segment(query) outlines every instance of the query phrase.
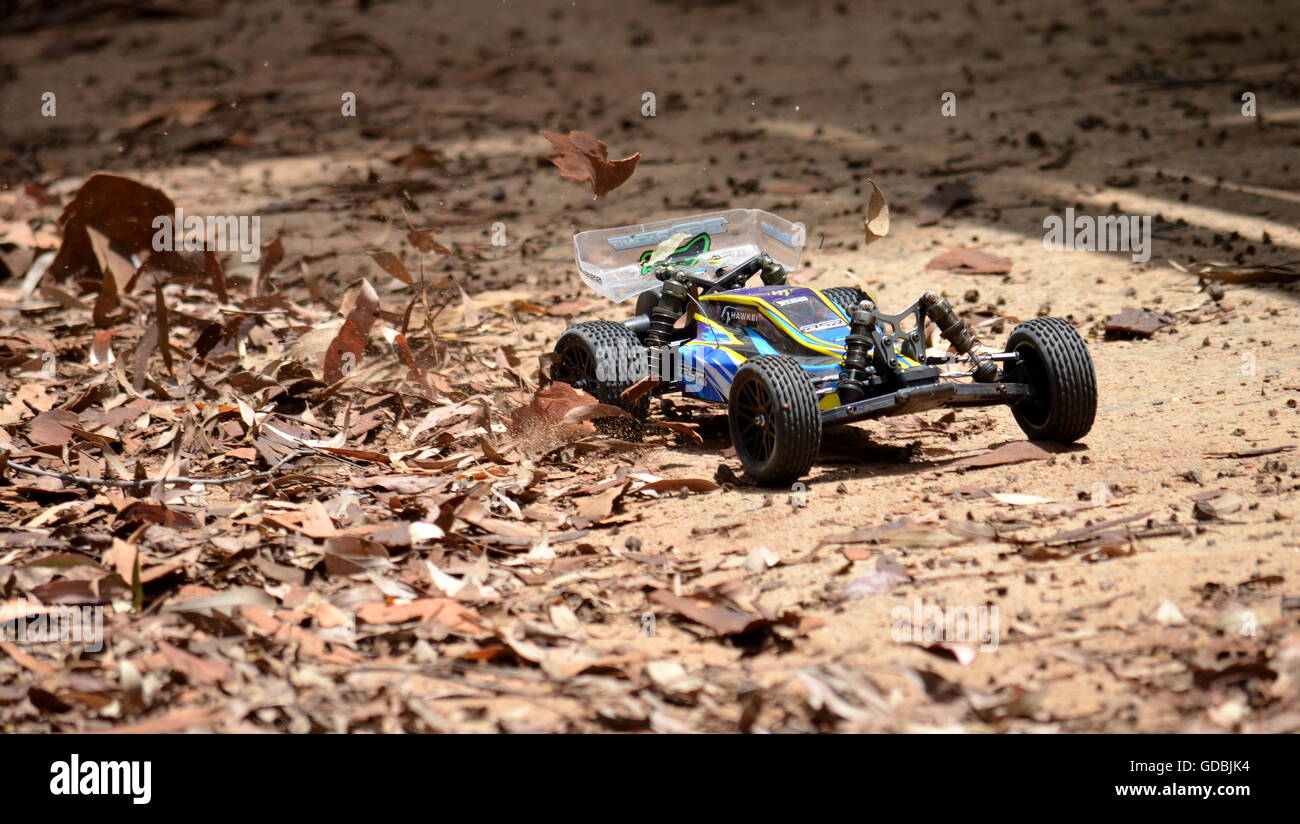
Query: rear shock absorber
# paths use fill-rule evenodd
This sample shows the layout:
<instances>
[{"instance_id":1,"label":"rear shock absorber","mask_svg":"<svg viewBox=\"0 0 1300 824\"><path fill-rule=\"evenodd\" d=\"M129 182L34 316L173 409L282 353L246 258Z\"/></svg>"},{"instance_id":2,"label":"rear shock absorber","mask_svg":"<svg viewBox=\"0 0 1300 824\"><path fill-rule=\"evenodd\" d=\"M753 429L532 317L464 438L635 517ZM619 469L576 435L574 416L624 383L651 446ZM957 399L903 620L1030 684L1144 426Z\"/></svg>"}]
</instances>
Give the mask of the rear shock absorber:
<instances>
[{"instance_id":1,"label":"rear shock absorber","mask_svg":"<svg viewBox=\"0 0 1300 824\"><path fill-rule=\"evenodd\" d=\"M870 300L863 300L850 316L850 331L845 340L845 354L842 369L837 387L837 393L842 404L855 402L865 397L866 389L864 381L868 381L874 373L874 367L868 363L868 351L873 342L871 331L877 322L874 312L875 306Z\"/></svg>"},{"instance_id":2,"label":"rear shock absorber","mask_svg":"<svg viewBox=\"0 0 1300 824\"><path fill-rule=\"evenodd\" d=\"M979 342L971 330L956 314L949 301L933 291L927 291L922 297L921 301L930 319L939 328L941 336L950 343L960 355L969 355L975 365L973 376L977 382L991 382L997 379L997 368L992 359L976 350Z\"/></svg>"},{"instance_id":3,"label":"rear shock absorber","mask_svg":"<svg viewBox=\"0 0 1300 824\"><path fill-rule=\"evenodd\" d=\"M657 380L666 380L675 372L670 361L672 353L668 347L676 323L686 311L689 297L689 290L686 284L666 271L667 278L661 288L659 300L651 311L645 340L648 374Z\"/></svg>"},{"instance_id":4,"label":"rear shock absorber","mask_svg":"<svg viewBox=\"0 0 1300 824\"><path fill-rule=\"evenodd\" d=\"M784 285L787 281L787 274L785 268L780 264L775 262L767 255L763 255L760 265L761 279L764 284L769 286L780 285Z\"/></svg>"},{"instance_id":5,"label":"rear shock absorber","mask_svg":"<svg viewBox=\"0 0 1300 824\"><path fill-rule=\"evenodd\" d=\"M658 302L650 313L649 329L646 336L646 345L651 347L666 346L670 340L674 326L685 312L689 293L688 286L672 277L663 282Z\"/></svg>"}]
</instances>

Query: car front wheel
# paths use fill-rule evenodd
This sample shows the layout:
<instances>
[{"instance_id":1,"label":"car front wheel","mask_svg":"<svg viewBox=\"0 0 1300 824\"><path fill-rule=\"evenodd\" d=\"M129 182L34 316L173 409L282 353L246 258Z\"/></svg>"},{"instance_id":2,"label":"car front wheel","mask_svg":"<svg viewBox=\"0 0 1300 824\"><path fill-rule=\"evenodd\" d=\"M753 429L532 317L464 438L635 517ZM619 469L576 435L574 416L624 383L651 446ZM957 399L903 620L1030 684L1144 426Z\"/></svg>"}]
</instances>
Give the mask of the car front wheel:
<instances>
[{"instance_id":1,"label":"car front wheel","mask_svg":"<svg viewBox=\"0 0 1300 824\"><path fill-rule=\"evenodd\" d=\"M1012 407L1013 415L1029 439L1072 443L1082 438L1090 431L1095 419L1098 397L1096 376L1091 358L1085 343L1070 323L1060 318L1043 317L1032 319L1016 327L1008 338L1007 351L1019 356L1007 370L1005 379L1029 384L1035 391L1034 397L1023 400Z\"/></svg>"},{"instance_id":2,"label":"car front wheel","mask_svg":"<svg viewBox=\"0 0 1300 824\"><path fill-rule=\"evenodd\" d=\"M818 453L822 431L819 408L813 386L796 360L784 356L758 356L741 365L732 385L729 398L729 423L733 445L747 475L763 485L787 485L804 476L810 469Z\"/></svg>"}]
</instances>

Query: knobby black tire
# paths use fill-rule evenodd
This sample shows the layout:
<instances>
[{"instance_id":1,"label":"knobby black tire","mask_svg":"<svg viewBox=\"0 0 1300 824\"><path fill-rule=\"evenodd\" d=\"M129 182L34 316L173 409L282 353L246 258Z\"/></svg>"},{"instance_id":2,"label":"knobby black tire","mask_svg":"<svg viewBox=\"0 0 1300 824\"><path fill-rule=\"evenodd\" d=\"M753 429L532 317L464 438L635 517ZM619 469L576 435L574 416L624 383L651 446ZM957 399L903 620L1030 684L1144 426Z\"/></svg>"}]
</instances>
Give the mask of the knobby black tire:
<instances>
[{"instance_id":1,"label":"knobby black tire","mask_svg":"<svg viewBox=\"0 0 1300 824\"><path fill-rule=\"evenodd\" d=\"M647 373L646 349L635 334L620 323L600 320L580 323L565 331L554 347L556 358L551 371L552 378L569 384L592 395L601 403L623 409L633 416L633 420L622 418L598 418L592 422L603 432L631 439L638 439L649 410L650 398L648 394L631 403L621 394Z\"/></svg>"},{"instance_id":2,"label":"knobby black tire","mask_svg":"<svg viewBox=\"0 0 1300 824\"><path fill-rule=\"evenodd\" d=\"M1016 327L1008 338L1007 351L1021 354L1020 362L1008 370L1008 379L1028 382L1038 390L1039 397L1019 402L1012 407L1013 414L1023 431L1033 440L1053 441L1068 444L1083 438L1090 430L1095 420L1098 396L1096 376L1091 358L1085 343L1070 323L1060 318L1043 317L1032 319Z\"/></svg>"},{"instance_id":3,"label":"knobby black tire","mask_svg":"<svg viewBox=\"0 0 1300 824\"><path fill-rule=\"evenodd\" d=\"M820 290L823 295L842 310L846 316L851 318L853 313L861 302L870 298L863 290L857 287L833 287Z\"/></svg>"},{"instance_id":4,"label":"knobby black tire","mask_svg":"<svg viewBox=\"0 0 1300 824\"><path fill-rule=\"evenodd\" d=\"M788 356L760 356L751 359L741 366L732 385L729 398L729 425L733 444L747 476L761 484L774 486L790 484L804 476L813 465L819 450L822 430L820 413L814 388L798 362ZM770 400L765 427L755 424L755 399L764 395ZM768 435L766 427L770 427L770 447L757 444L756 438L766 439Z\"/></svg>"}]
</instances>

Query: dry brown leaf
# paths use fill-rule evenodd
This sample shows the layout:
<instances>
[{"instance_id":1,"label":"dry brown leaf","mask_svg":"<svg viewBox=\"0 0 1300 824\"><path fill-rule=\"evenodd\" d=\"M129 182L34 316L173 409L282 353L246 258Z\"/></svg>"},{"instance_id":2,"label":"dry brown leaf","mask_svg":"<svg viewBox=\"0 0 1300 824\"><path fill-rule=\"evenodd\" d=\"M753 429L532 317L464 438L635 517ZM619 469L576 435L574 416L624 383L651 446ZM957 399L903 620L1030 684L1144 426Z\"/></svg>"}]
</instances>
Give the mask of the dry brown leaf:
<instances>
[{"instance_id":1,"label":"dry brown leaf","mask_svg":"<svg viewBox=\"0 0 1300 824\"><path fill-rule=\"evenodd\" d=\"M952 271L961 274L1005 274L1011 272L1012 262L1008 259L992 255L978 250L960 247L949 250L933 258L927 263L926 268Z\"/></svg>"},{"instance_id":2,"label":"dry brown leaf","mask_svg":"<svg viewBox=\"0 0 1300 824\"><path fill-rule=\"evenodd\" d=\"M155 216L174 217L175 204L161 191L125 177L101 173L93 175L85 182L62 212L59 221L63 228L64 239L46 275L58 281L91 273L91 277L100 277L102 273L87 228L94 228L109 241L130 252L152 254L154 236L160 230L153 227ZM158 253L170 262L179 261L179 256L174 253Z\"/></svg>"},{"instance_id":3,"label":"dry brown leaf","mask_svg":"<svg viewBox=\"0 0 1300 824\"><path fill-rule=\"evenodd\" d=\"M618 482L604 489L589 495L575 498L576 517L570 520L576 526L584 526L588 524L601 522L610 517L616 503L626 491L628 486L628 482Z\"/></svg>"},{"instance_id":4,"label":"dry brown leaf","mask_svg":"<svg viewBox=\"0 0 1300 824\"><path fill-rule=\"evenodd\" d=\"M403 604L389 604L380 602L365 604L356 610L357 619L370 624L395 624L413 621L436 621L457 632L474 635L486 631L481 616L473 609L451 598L423 598Z\"/></svg>"},{"instance_id":5,"label":"dry brown leaf","mask_svg":"<svg viewBox=\"0 0 1300 824\"><path fill-rule=\"evenodd\" d=\"M720 488L718 484L711 480L700 478L682 478L678 479L660 479L646 483L637 488L636 492L653 492L666 493L682 491L688 491L694 493L698 493L714 491Z\"/></svg>"},{"instance_id":6,"label":"dry brown leaf","mask_svg":"<svg viewBox=\"0 0 1300 824\"><path fill-rule=\"evenodd\" d=\"M939 529L919 522L909 517L876 526L858 528L849 533L833 535L823 539L823 543L861 543L884 544L907 547L930 548L947 546L963 543L970 538L954 533L948 529ZM852 560L861 560L871 556L871 551L846 551L845 555Z\"/></svg>"},{"instance_id":7,"label":"dry brown leaf","mask_svg":"<svg viewBox=\"0 0 1300 824\"><path fill-rule=\"evenodd\" d=\"M180 731L190 727L209 726L220 722L227 715L227 709L219 707L191 707L168 712L140 721L116 725L106 730L89 730L88 733L101 733L118 735L135 734L153 735Z\"/></svg>"},{"instance_id":8,"label":"dry brown leaf","mask_svg":"<svg viewBox=\"0 0 1300 824\"><path fill-rule=\"evenodd\" d=\"M560 419L561 424L574 424L588 420L615 417L619 417L631 419L632 415L622 408L600 403L593 403L575 406L567 410Z\"/></svg>"},{"instance_id":9,"label":"dry brown leaf","mask_svg":"<svg viewBox=\"0 0 1300 824\"><path fill-rule=\"evenodd\" d=\"M285 252L283 241L283 235L279 235L273 241L264 245L260 251L258 275L254 283L253 294L255 298L261 296L267 289L269 276L281 262L284 258Z\"/></svg>"},{"instance_id":10,"label":"dry brown leaf","mask_svg":"<svg viewBox=\"0 0 1300 824\"><path fill-rule=\"evenodd\" d=\"M703 443L703 438L699 432L699 424L677 421L655 421L654 425L661 428L669 430L675 434L684 436L697 443Z\"/></svg>"},{"instance_id":11,"label":"dry brown leaf","mask_svg":"<svg viewBox=\"0 0 1300 824\"><path fill-rule=\"evenodd\" d=\"M595 432L594 427L589 422L564 423L565 416L575 409L601 407L596 398L563 382L555 382L536 391L527 404L513 409L510 414L511 430L517 437L534 438L546 433L557 433L563 435L581 435Z\"/></svg>"},{"instance_id":12,"label":"dry brown leaf","mask_svg":"<svg viewBox=\"0 0 1300 824\"><path fill-rule=\"evenodd\" d=\"M121 128L128 130L134 130L156 123L167 125L175 123L187 128L197 125L217 106L219 101L212 99L190 99L180 100L128 117L122 121Z\"/></svg>"},{"instance_id":13,"label":"dry brown leaf","mask_svg":"<svg viewBox=\"0 0 1300 824\"><path fill-rule=\"evenodd\" d=\"M635 403L655 389L660 384L655 376L651 375L640 379L628 387L620 393L620 397L626 400L630 403Z\"/></svg>"},{"instance_id":14,"label":"dry brown leaf","mask_svg":"<svg viewBox=\"0 0 1300 824\"><path fill-rule=\"evenodd\" d=\"M73 429L79 426L79 418L76 414L64 409L55 409L36 415L28 425L28 436L35 445L50 445L61 446L71 442L74 436Z\"/></svg>"},{"instance_id":15,"label":"dry brown leaf","mask_svg":"<svg viewBox=\"0 0 1300 824\"><path fill-rule=\"evenodd\" d=\"M1229 283L1288 283L1300 280L1300 270L1295 263L1275 265L1251 265L1216 262L1197 262L1185 266L1175 261L1169 260L1171 266L1181 272L1195 274L1205 279Z\"/></svg>"},{"instance_id":16,"label":"dry brown leaf","mask_svg":"<svg viewBox=\"0 0 1300 824\"><path fill-rule=\"evenodd\" d=\"M865 181L869 187L866 213L864 219L864 228L865 244L869 244L887 235L890 228L890 215L888 202L878 185L871 178Z\"/></svg>"},{"instance_id":17,"label":"dry brown leaf","mask_svg":"<svg viewBox=\"0 0 1300 824\"><path fill-rule=\"evenodd\" d=\"M445 255L450 253L450 249L436 240L432 229L420 230L410 229L407 234L408 241L420 251L427 254L434 252Z\"/></svg>"},{"instance_id":18,"label":"dry brown leaf","mask_svg":"<svg viewBox=\"0 0 1300 824\"><path fill-rule=\"evenodd\" d=\"M192 683L203 684L214 684L228 680L232 675L232 669L229 664L216 660L197 656L166 641L159 640L158 644L159 648L168 661L171 668L185 675Z\"/></svg>"},{"instance_id":19,"label":"dry brown leaf","mask_svg":"<svg viewBox=\"0 0 1300 824\"><path fill-rule=\"evenodd\" d=\"M406 265L393 253L385 251L371 252L370 257L384 270L405 284L414 285L414 279Z\"/></svg>"},{"instance_id":20,"label":"dry brown leaf","mask_svg":"<svg viewBox=\"0 0 1300 824\"><path fill-rule=\"evenodd\" d=\"M964 470L999 466L1029 461L1044 460L1062 452L1069 451L1070 447L1048 442L1026 441L1017 441L1004 444L989 452L965 458L946 464L946 468Z\"/></svg>"},{"instance_id":21,"label":"dry brown leaf","mask_svg":"<svg viewBox=\"0 0 1300 824\"><path fill-rule=\"evenodd\" d=\"M1155 313L1131 307L1127 307L1117 314L1110 316L1105 322L1106 337L1117 338L1151 337L1157 332L1175 323L1176 319L1169 315Z\"/></svg>"},{"instance_id":22,"label":"dry brown leaf","mask_svg":"<svg viewBox=\"0 0 1300 824\"><path fill-rule=\"evenodd\" d=\"M363 280L356 294L356 303L343 325L324 353L324 380L328 385L356 374L360 367L361 357L372 327L378 315L380 305L377 293L367 280Z\"/></svg>"},{"instance_id":23,"label":"dry brown leaf","mask_svg":"<svg viewBox=\"0 0 1300 824\"><path fill-rule=\"evenodd\" d=\"M605 143L584 132L573 131L566 135L542 130L540 134L561 153L549 160L560 169L562 177L589 183L596 199L626 182L634 171L641 155L637 153L625 158L612 161L608 160L608 148Z\"/></svg>"},{"instance_id":24,"label":"dry brown leaf","mask_svg":"<svg viewBox=\"0 0 1300 824\"><path fill-rule=\"evenodd\" d=\"M655 602L667 606L690 620L710 628L721 635L732 635L746 632L756 625L764 622L761 617L742 612L726 606L716 606L710 600L677 595L665 590L657 590L650 593L650 599Z\"/></svg>"}]
</instances>

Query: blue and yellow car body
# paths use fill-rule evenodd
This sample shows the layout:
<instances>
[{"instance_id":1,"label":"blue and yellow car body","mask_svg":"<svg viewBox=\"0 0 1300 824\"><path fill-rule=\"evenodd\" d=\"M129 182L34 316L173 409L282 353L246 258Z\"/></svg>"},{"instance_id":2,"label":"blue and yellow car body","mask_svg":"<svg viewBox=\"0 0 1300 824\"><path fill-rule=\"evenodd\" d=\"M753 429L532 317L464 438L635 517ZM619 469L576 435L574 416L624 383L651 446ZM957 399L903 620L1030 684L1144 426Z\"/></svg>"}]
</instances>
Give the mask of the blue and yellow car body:
<instances>
[{"instance_id":1,"label":"blue and yellow car body","mask_svg":"<svg viewBox=\"0 0 1300 824\"><path fill-rule=\"evenodd\" d=\"M850 322L840 307L815 288L784 285L743 288L699 297L694 315L694 337L679 344L680 392L706 401L725 402L737 372L747 359L760 355L787 355L796 358L818 391L820 408L827 410L840 405L834 387L842 368ZM924 366L901 352L894 353L903 370Z\"/></svg>"},{"instance_id":2,"label":"blue and yellow car body","mask_svg":"<svg viewBox=\"0 0 1300 824\"><path fill-rule=\"evenodd\" d=\"M708 402L732 405L731 392L743 369L742 390L750 387L748 375L778 368L768 359L748 370L745 363L758 358L792 358L810 381L823 427L947 406L1016 405L1045 395L1045 378L1022 363L1022 354L976 352L977 340L942 296L930 291L895 315L880 310L874 298L859 288L843 286L825 290L789 284L787 274L796 270L804 239L803 227L757 209L728 211L575 234L576 257L583 280L599 294L618 303L636 297L636 310L618 332L602 327L566 334L573 361L561 370L584 386L599 378L603 365L623 377L607 379L618 390L606 400L644 415L640 402L620 400L648 377L653 394L679 393ZM951 345L946 353L931 354L927 332L936 332ZM803 390L789 381L790 367L781 360L782 392L798 395ZM1088 357L1081 343L1065 355L1072 364ZM1069 373L1079 386L1089 386L1077 370ZM745 286L753 276L761 276L764 286ZM758 415L753 424L767 427L766 415Z\"/></svg>"}]
</instances>

